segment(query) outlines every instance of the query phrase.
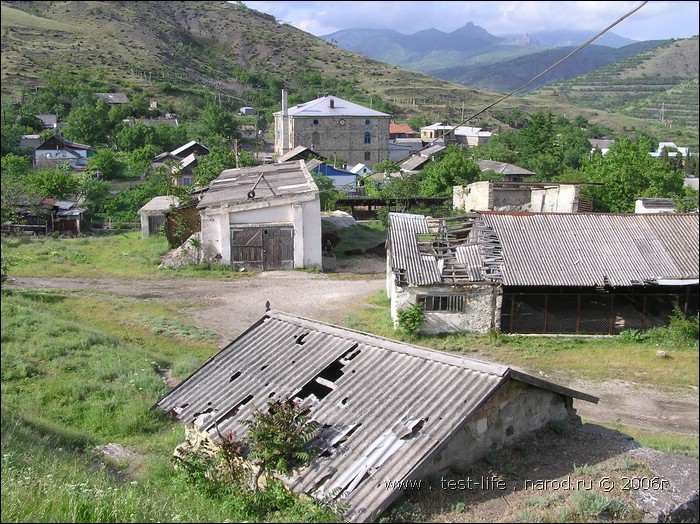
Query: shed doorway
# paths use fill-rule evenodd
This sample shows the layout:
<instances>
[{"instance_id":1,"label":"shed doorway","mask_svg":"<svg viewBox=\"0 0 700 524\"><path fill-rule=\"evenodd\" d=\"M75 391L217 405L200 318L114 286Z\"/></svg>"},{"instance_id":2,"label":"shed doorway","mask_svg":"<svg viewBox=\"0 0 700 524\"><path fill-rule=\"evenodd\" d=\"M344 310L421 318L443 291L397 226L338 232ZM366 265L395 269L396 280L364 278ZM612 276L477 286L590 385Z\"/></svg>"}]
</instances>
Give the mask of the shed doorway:
<instances>
[{"instance_id":1,"label":"shed doorway","mask_svg":"<svg viewBox=\"0 0 700 524\"><path fill-rule=\"evenodd\" d=\"M244 228L231 228L231 265L233 269L266 270L281 270L294 269L294 251L293 236L294 232L292 227L248 227Z\"/></svg>"}]
</instances>

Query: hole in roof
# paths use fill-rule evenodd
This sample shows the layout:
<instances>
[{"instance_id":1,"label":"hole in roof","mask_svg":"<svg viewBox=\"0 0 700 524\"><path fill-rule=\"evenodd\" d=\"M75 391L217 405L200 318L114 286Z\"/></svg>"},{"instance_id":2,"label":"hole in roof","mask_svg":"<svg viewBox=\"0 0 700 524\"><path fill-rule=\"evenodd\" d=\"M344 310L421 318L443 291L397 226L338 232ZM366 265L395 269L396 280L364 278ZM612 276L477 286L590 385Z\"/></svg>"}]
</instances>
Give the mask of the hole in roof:
<instances>
[{"instance_id":1,"label":"hole in roof","mask_svg":"<svg viewBox=\"0 0 700 524\"><path fill-rule=\"evenodd\" d=\"M241 375L241 371L237 371L230 377L229 382L232 382Z\"/></svg>"},{"instance_id":2,"label":"hole in roof","mask_svg":"<svg viewBox=\"0 0 700 524\"><path fill-rule=\"evenodd\" d=\"M262 371L266 369L266 368L270 366L266 364L267 365L263 365L260 369L260 371Z\"/></svg>"},{"instance_id":3,"label":"hole in roof","mask_svg":"<svg viewBox=\"0 0 700 524\"><path fill-rule=\"evenodd\" d=\"M274 397L275 393L273 390L268 396L268 398L270 398Z\"/></svg>"},{"instance_id":4,"label":"hole in roof","mask_svg":"<svg viewBox=\"0 0 700 524\"><path fill-rule=\"evenodd\" d=\"M305 342L304 338L308 335L308 333L304 333L296 337L296 341L295 339L296 344L303 345Z\"/></svg>"},{"instance_id":5,"label":"hole in roof","mask_svg":"<svg viewBox=\"0 0 700 524\"><path fill-rule=\"evenodd\" d=\"M241 407L251 401L254 397L253 395L249 395L243 399L240 404Z\"/></svg>"}]
</instances>

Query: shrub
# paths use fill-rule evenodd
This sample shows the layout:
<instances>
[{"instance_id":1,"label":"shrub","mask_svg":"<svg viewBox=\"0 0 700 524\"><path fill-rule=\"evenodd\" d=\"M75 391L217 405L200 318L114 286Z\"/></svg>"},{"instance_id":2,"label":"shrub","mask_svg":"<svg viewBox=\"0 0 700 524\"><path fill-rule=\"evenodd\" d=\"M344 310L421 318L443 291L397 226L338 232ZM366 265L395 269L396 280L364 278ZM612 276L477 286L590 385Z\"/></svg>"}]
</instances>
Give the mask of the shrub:
<instances>
[{"instance_id":1,"label":"shrub","mask_svg":"<svg viewBox=\"0 0 700 524\"><path fill-rule=\"evenodd\" d=\"M403 309L398 311L398 326L409 335L413 335L418 329L424 321L425 317L425 312L421 305L417 304L413 304Z\"/></svg>"},{"instance_id":2,"label":"shrub","mask_svg":"<svg viewBox=\"0 0 700 524\"><path fill-rule=\"evenodd\" d=\"M271 471L286 474L295 467L308 463L313 455L314 450L310 448L309 444L317 434L318 429L316 423L310 420L307 413L300 408L299 403L291 400L277 401L272 399L268 401L267 411L256 410L253 420L243 421L250 428L246 439L249 449L249 456L260 468L258 476L264 472ZM253 489L257 488L257 476L253 480Z\"/></svg>"}]
</instances>

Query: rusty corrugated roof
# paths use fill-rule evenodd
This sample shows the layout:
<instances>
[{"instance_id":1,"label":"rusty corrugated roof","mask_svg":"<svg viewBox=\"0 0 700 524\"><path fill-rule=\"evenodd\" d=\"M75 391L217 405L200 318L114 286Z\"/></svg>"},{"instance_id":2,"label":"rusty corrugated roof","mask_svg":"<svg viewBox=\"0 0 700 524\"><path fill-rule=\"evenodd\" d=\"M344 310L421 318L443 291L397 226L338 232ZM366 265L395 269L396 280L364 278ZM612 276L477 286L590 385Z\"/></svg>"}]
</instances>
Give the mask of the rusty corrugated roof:
<instances>
[{"instance_id":1,"label":"rusty corrugated roof","mask_svg":"<svg viewBox=\"0 0 700 524\"><path fill-rule=\"evenodd\" d=\"M205 363L194 373L153 406L175 414L180 421L193 424L217 441L219 434L235 431L239 439L245 438L247 427L240 421L252 419L255 409L264 409L269 399L305 398L311 408L310 414L323 430L316 444L326 451L317 455L308 466L283 479L295 490L321 498L330 494L341 496L346 508L345 519L360 522L375 519L401 492L386 488L385 481L399 481L410 478L508 379L520 380L570 396L598 402L594 397L549 383L506 367L403 343L277 311L269 311L256 323Z\"/></svg>"}]
</instances>

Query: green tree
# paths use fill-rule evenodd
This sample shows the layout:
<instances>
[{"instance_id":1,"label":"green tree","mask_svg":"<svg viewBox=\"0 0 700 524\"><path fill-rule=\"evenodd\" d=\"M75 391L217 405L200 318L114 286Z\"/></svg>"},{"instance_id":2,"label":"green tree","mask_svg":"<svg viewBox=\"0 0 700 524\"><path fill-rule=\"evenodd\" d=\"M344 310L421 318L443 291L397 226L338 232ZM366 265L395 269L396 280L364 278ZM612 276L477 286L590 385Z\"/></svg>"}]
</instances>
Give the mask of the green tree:
<instances>
[{"instance_id":1,"label":"green tree","mask_svg":"<svg viewBox=\"0 0 700 524\"><path fill-rule=\"evenodd\" d=\"M207 142L214 143L218 141L215 137L223 137L226 141L230 142L240 137L239 126L235 114L218 106L210 104L205 107L199 120L199 123L204 137L213 137Z\"/></svg>"},{"instance_id":2,"label":"green tree","mask_svg":"<svg viewBox=\"0 0 700 524\"><path fill-rule=\"evenodd\" d=\"M106 143L108 134L110 129L108 114L109 110L107 105L103 100L98 100L94 105L90 104L86 104L71 111L67 118L63 133L69 140L80 143L97 145Z\"/></svg>"},{"instance_id":3,"label":"green tree","mask_svg":"<svg viewBox=\"0 0 700 524\"><path fill-rule=\"evenodd\" d=\"M120 151L131 152L154 143L156 132L155 128L142 124L136 124L132 125L126 124L121 124L115 131L113 138L116 146Z\"/></svg>"},{"instance_id":4,"label":"green tree","mask_svg":"<svg viewBox=\"0 0 700 524\"><path fill-rule=\"evenodd\" d=\"M314 181L319 190L320 206L322 211L329 211L333 210L333 206L340 193L334 187L333 180L329 177L321 173L318 173L314 171L312 175Z\"/></svg>"},{"instance_id":5,"label":"green tree","mask_svg":"<svg viewBox=\"0 0 700 524\"><path fill-rule=\"evenodd\" d=\"M558 179L562 182L574 181L598 184L595 186L582 188L582 193L594 197L594 212L630 213L634 211L636 198L676 198L685 196L683 174L670 171L668 165L649 155L650 141L642 136L636 143L625 137L612 145L607 155L595 155L584 163L579 171L569 170Z\"/></svg>"},{"instance_id":6,"label":"green tree","mask_svg":"<svg viewBox=\"0 0 700 524\"><path fill-rule=\"evenodd\" d=\"M98 180L89 173L87 171L78 177L79 194L83 201L82 206L87 209L87 215L91 217L96 215L100 215L106 207L111 198L111 194L108 182L104 180Z\"/></svg>"},{"instance_id":7,"label":"green tree","mask_svg":"<svg viewBox=\"0 0 700 524\"><path fill-rule=\"evenodd\" d=\"M309 448L309 444L318 433L318 425L310 419L309 414L300 408L299 403L291 400L275 401L270 399L266 407L266 411L256 410L253 419L243 421L248 427L248 434L246 440L250 450L249 457L259 465L259 472L253 479L253 489L257 491L259 475L269 472L275 472L287 475L294 467L308 463L313 455L314 450Z\"/></svg>"},{"instance_id":8,"label":"green tree","mask_svg":"<svg viewBox=\"0 0 700 524\"><path fill-rule=\"evenodd\" d=\"M221 172L227 169L231 169L236 167L236 158L234 152L227 149L221 146L215 146L210 149L209 154L197 158L197 166L193 168L193 172L196 176L194 187L204 187L219 176Z\"/></svg>"},{"instance_id":9,"label":"green tree","mask_svg":"<svg viewBox=\"0 0 700 524\"><path fill-rule=\"evenodd\" d=\"M115 152L110 149L102 148L98 148L97 153L88 159L87 166L87 170L96 175L99 171L99 176L105 179L113 179L121 171L122 167L116 156Z\"/></svg>"},{"instance_id":10,"label":"green tree","mask_svg":"<svg viewBox=\"0 0 700 524\"><path fill-rule=\"evenodd\" d=\"M32 169L29 158L12 153L8 153L2 157L1 166L1 188L0 195L2 222L11 221L18 204L22 198L29 195L29 187L28 180Z\"/></svg>"},{"instance_id":11,"label":"green tree","mask_svg":"<svg viewBox=\"0 0 700 524\"><path fill-rule=\"evenodd\" d=\"M65 165L54 168L48 168L32 171L29 176L28 184L33 194L46 198L64 199L74 197L79 193L79 180L77 176L66 163Z\"/></svg>"},{"instance_id":12,"label":"green tree","mask_svg":"<svg viewBox=\"0 0 700 524\"><path fill-rule=\"evenodd\" d=\"M479 180L480 172L478 164L469 158L466 152L461 146L450 145L439 161L430 163L421 171L422 179L420 187L420 194L424 196L451 196L454 185L465 185Z\"/></svg>"}]
</instances>

